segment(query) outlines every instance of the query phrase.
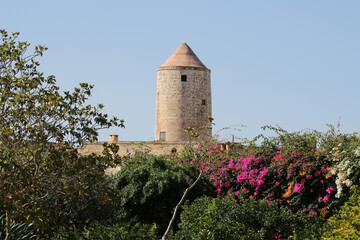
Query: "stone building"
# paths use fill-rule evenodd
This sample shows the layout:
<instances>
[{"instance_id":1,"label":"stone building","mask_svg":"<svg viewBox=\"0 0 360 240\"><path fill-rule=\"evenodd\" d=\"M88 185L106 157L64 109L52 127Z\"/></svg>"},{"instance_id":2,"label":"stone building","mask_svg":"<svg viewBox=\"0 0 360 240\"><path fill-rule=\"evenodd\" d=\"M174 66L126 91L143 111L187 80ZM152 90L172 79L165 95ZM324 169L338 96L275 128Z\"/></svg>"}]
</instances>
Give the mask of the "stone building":
<instances>
[{"instance_id":1,"label":"stone building","mask_svg":"<svg viewBox=\"0 0 360 240\"><path fill-rule=\"evenodd\" d=\"M212 135L210 118L212 113L210 69L205 66L186 43L183 43L157 71L156 111L155 126L155 141L159 140L173 142L180 142L189 140L189 134L185 131L185 127L194 127L198 133L202 133L205 138Z\"/></svg>"}]
</instances>

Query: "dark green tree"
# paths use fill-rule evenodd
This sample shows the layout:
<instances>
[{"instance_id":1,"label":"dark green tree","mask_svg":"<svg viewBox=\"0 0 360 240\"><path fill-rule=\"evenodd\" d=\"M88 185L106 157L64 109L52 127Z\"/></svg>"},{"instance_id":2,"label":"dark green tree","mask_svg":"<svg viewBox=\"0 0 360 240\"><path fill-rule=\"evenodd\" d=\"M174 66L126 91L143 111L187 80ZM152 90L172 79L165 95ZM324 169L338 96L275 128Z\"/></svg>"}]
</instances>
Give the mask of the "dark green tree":
<instances>
[{"instance_id":1,"label":"dark green tree","mask_svg":"<svg viewBox=\"0 0 360 240\"><path fill-rule=\"evenodd\" d=\"M0 55L0 179L1 209L5 212L6 220L6 240L11 238L11 224L17 216L26 214L27 208L35 211L34 207L36 203L54 193L65 194L72 191L79 194L87 188L84 178L91 178L95 181L100 171L112 164L116 160L112 153L117 151L115 145L105 146L104 156L80 156L74 147L81 147L84 141L93 141L97 140L99 129L115 126L123 127L123 121L116 118L109 119L106 114L101 113L102 105L96 107L85 104L91 93L92 86L83 82L72 92L60 92L54 76L45 77L43 73L38 70L39 63L36 59L44 54L46 47L42 46L36 46L33 54L27 55L26 51L31 44L17 40L19 33L8 34L5 30L1 30Z\"/></svg>"},{"instance_id":2,"label":"dark green tree","mask_svg":"<svg viewBox=\"0 0 360 240\"><path fill-rule=\"evenodd\" d=\"M165 157L150 156L146 158L143 157L130 159L126 161L123 169L111 177L113 186L119 190L119 218L126 221L134 220L149 224L155 223L159 228L159 232L164 232L171 218L174 208L181 198L185 190L194 182L198 175L198 171L193 167L189 165L182 165L173 160L168 159ZM196 186L189 192L187 200L192 201L199 196L206 195L215 195L215 189L213 185L205 179L203 177Z\"/></svg>"},{"instance_id":3,"label":"dark green tree","mask_svg":"<svg viewBox=\"0 0 360 240\"><path fill-rule=\"evenodd\" d=\"M323 223L321 219L311 217L304 213L293 214L286 209L279 207L274 204L269 204L264 201L259 201L251 199L236 202L234 196L220 197L214 198L204 197L196 199L193 203L184 205L184 210L181 215L181 221L179 224L179 231L169 238L180 240L187 239L208 240L225 239L229 240L270 239L320 239L319 226Z\"/></svg>"}]
</instances>

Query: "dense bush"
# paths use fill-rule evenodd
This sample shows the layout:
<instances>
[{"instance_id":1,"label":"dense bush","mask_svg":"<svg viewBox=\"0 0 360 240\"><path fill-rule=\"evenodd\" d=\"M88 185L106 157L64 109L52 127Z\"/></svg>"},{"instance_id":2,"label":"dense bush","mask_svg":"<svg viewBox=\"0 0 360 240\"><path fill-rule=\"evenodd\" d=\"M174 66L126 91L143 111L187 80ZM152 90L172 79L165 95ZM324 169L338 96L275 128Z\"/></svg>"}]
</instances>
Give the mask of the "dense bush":
<instances>
[{"instance_id":1,"label":"dense bush","mask_svg":"<svg viewBox=\"0 0 360 240\"><path fill-rule=\"evenodd\" d=\"M37 214L36 223L38 230L45 238L51 238L61 228L65 231L68 227L70 232L72 231L71 226L80 230L86 228L91 224L97 222L108 222L115 218L115 214L113 210L116 206L115 201L118 193L113 189L112 189L106 176L105 175L101 178L96 178L100 181L96 183L83 181L83 184L87 187L80 193L70 191L63 195L55 194L56 193L50 194L47 198L36 204L36 209L33 210ZM29 214L31 214L32 209L29 209Z\"/></svg>"},{"instance_id":2,"label":"dense bush","mask_svg":"<svg viewBox=\"0 0 360 240\"><path fill-rule=\"evenodd\" d=\"M165 229L171 218L172 212L184 193L185 189L191 185L195 180L199 173L194 167L181 165L174 161L170 160L165 157L147 156L149 157L135 158L129 159L125 164L121 171L111 176L111 181L113 185L119 192L119 197L118 202L119 206L118 210L119 218L129 220L134 218L138 221L144 223L156 223L161 231ZM202 179L195 188L190 191L187 198L191 200L203 195L212 195L215 191L213 185L206 180Z\"/></svg>"},{"instance_id":3,"label":"dense bush","mask_svg":"<svg viewBox=\"0 0 360 240\"><path fill-rule=\"evenodd\" d=\"M157 230L156 225L144 224L137 223L135 224L121 222L116 224L110 225L105 225L97 223L89 226L88 228L80 230L76 228L63 228L59 230L54 240L68 240L72 239L81 240L136 240L144 240L142 239L153 240L158 239L157 234Z\"/></svg>"},{"instance_id":4,"label":"dense bush","mask_svg":"<svg viewBox=\"0 0 360 240\"><path fill-rule=\"evenodd\" d=\"M274 204L269 204L264 201L248 200L241 201L237 203L233 197L219 197L212 199L207 197L203 197L196 200L192 203L184 206L184 210L181 215L181 222L179 225L179 230L171 239L205 239L209 240L226 239L231 240L240 239L284 239L292 236L295 239L319 239L320 235L316 228L322 223L319 219L305 214L291 214L287 209L278 207Z\"/></svg>"}]
</instances>

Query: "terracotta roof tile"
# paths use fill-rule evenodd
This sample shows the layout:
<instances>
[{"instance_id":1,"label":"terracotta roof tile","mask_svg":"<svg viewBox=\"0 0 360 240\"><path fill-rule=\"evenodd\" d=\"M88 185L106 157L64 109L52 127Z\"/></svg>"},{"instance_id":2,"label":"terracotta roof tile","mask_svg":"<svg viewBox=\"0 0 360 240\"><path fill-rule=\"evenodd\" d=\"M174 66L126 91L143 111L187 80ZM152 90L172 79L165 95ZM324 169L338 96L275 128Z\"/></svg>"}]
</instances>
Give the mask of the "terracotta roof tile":
<instances>
[{"instance_id":1,"label":"terracotta roof tile","mask_svg":"<svg viewBox=\"0 0 360 240\"><path fill-rule=\"evenodd\" d=\"M192 50L186 43L183 43L169 58L161 67L185 66L193 67L206 68L206 67L200 60Z\"/></svg>"}]
</instances>

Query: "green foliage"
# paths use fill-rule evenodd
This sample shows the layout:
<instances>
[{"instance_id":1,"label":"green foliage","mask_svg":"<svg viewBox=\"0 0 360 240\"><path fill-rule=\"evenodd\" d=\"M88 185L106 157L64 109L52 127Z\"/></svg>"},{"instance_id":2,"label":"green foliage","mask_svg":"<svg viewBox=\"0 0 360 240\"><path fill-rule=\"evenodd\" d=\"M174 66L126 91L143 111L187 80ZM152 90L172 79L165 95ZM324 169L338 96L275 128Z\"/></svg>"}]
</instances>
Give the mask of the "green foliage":
<instances>
[{"instance_id":1,"label":"green foliage","mask_svg":"<svg viewBox=\"0 0 360 240\"><path fill-rule=\"evenodd\" d=\"M147 239L148 240L153 240L158 239L157 234L157 229L156 225L144 224L138 223L134 224L126 223L120 223L108 226L97 223L91 225L85 230L79 230L75 228L65 229L60 229L56 237L52 238L55 240L71 239L84 240L139 240Z\"/></svg>"},{"instance_id":2,"label":"green foliage","mask_svg":"<svg viewBox=\"0 0 360 240\"><path fill-rule=\"evenodd\" d=\"M19 33L13 33L10 37L5 30L1 30L0 45L0 157L0 180L1 208L9 219L19 218L24 216L36 218L36 211L42 211L35 208L36 203L46 199L56 192L60 194L75 192L81 193L86 186L84 179L92 178L96 183L96 170L104 169L116 162L116 146L112 145L105 146L104 156L79 156L74 146L81 146L86 141L96 141L98 135L97 130L114 126L123 127L123 121L116 118L109 119L106 114L101 113L102 105L96 107L85 104L91 93L92 86L86 83L82 83L72 92L60 93L54 76L45 77L43 73L38 71L39 63L36 59L47 49L43 46L36 46L33 54L27 55L26 51L30 44L26 42L16 42ZM10 221L7 221L7 233L6 240L10 239L11 234Z\"/></svg>"},{"instance_id":3,"label":"green foliage","mask_svg":"<svg viewBox=\"0 0 360 240\"><path fill-rule=\"evenodd\" d=\"M195 200L192 204L188 204L184 206L184 210L181 215L181 222L179 225L179 231L170 239L205 239L209 240L214 239L237 239L284 239L290 237L297 239L318 239L319 235L313 227L321 225L319 220L304 214L292 214L285 209L277 207L273 204L269 204L263 201L247 200L236 203L234 198L230 197L218 197L214 199L203 197Z\"/></svg>"},{"instance_id":4,"label":"green foliage","mask_svg":"<svg viewBox=\"0 0 360 240\"><path fill-rule=\"evenodd\" d=\"M325 234L323 239L329 240L336 239L360 239L360 191L358 186L354 186L350 189L352 190L352 194L348 201L341 209L339 213L335 215L328 219L327 226L327 230Z\"/></svg>"},{"instance_id":5,"label":"green foliage","mask_svg":"<svg viewBox=\"0 0 360 240\"><path fill-rule=\"evenodd\" d=\"M11 226L12 235L13 239L22 240L36 240L40 238L35 234L35 229L32 224L22 223L12 222L10 228ZM6 226L5 215L1 215L3 216L0 216L0 239L5 239L6 235L6 230L5 232Z\"/></svg>"},{"instance_id":6,"label":"green foliage","mask_svg":"<svg viewBox=\"0 0 360 240\"><path fill-rule=\"evenodd\" d=\"M139 221L145 223L151 223L155 222L162 231L165 228L171 218L171 214L176 205L181 198L186 188L190 186L197 177L198 173L193 167L181 165L174 161L169 160L164 157L149 156L148 158L139 158L129 159L124 165L122 170L115 174L111 177L114 187L119 190L119 216L123 219L130 219L135 218ZM213 186L203 178L195 188L190 191L188 196L190 200L194 199L205 194L211 195L214 191Z\"/></svg>"},{"instance_id":7,"label":"green foliage","mask_svg":"<svg viewBox=\"0 0 360 240\"><path fill-rule=\"evenodd\" d=\"M181 221L179 224L179 230L174 237L169 238L180 239L230 239L239 239L240 235L245 237L242 239L249 239L252 237L260 238L256 233L252 233L242 221L238 221L241 216L237 214L241 209L239 207L233 200L220 197L213 199L207 197L203 197L195 200L192 205L183 205L184 210L181 215Z\"/></svg>"},{"instance_id":8,"label":"green foliage","mask_svg":"<svg viewBox=\"0 0 360 240\"><path fill-rule=\"evenodd\" d=\"M55 235L61 227L63 232L67 229L71 231L70 225L78 229L83 229L95 222L99 222L101 223L110 221L115 218L114 209L116 206L115 200L117 195L115 190L111 188L107 178L103 170L98 172L97 171L98 176L93 176L95 173L88 173L88 177L82 179L82 189L73 189L63 193L56 192L49 194L47 198L43 199L32 206L28 211L29 220L33 221L41 234L48 239ZM76 183L69 183L69 186L76 186Z\"/></svg>"},{"instance_id":9,"label":"green foliage","mask_svg":"<svg viewBox=\"0 0 360 240\"><path fill-rule=\"evenodd\" d=\"M334 126L328 124L329 130L324 133L314 130L305 130L297 132L289 132L279 127L267 126L262 127L263 130L271 130L278 136L274 137L266 137L262 134L259 135L252 140L246 143L247 147L247 151L252 151L256 150L262 154L272 155L279 152L286 154L290 154L293 152L299 152L306 153L312 156L315 149L320 150L325 150L324 152L330 153L332 149L340 144L341 150L350 151L359 146L359 140L354 134L342 134L335 130ZM256 144L261 140L260 144Z\"/></svg>"}]
</instances>

